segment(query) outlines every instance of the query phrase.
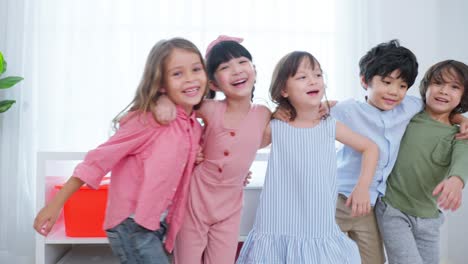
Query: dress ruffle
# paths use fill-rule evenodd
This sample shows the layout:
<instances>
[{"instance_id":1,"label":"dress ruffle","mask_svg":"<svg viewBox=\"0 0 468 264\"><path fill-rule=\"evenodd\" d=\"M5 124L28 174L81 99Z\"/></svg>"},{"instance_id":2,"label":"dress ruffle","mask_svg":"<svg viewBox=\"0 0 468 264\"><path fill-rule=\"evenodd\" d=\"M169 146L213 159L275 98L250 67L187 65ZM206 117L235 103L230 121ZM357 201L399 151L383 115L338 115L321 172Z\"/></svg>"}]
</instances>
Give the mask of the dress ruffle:
<instances>
[{"instance_id":1,"label":"dress ruffle","mask_svg":"<svg viewBox=\"0 0 468 264\"><path fill-rule=\"evenodd\" d=\"M355 243L342 233L319 238L303 238L289 235L273 234L264 234L258 233L252 230L249 234L243 246L239 257L236 264L302 264L360 264L361 262L358 249Z\"/></svg>"}]
</instances>

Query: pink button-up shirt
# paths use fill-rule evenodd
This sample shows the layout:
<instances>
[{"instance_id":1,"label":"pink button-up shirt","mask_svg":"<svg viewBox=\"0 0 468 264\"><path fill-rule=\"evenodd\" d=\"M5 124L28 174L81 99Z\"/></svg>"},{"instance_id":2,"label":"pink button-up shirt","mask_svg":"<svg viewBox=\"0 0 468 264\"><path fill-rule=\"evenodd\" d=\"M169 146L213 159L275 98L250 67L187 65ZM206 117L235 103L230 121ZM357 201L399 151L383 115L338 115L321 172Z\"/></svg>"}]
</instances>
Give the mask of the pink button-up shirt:
<instances>
[{"instance_id":1,"label":"pink button-up shirt","mask_svg":"<svg viewBox=\"0 0 468 264\"><path fill-rule=\"evenodd\" d=\"M172 251L175 237L180 228L184 214L188 189L202 130L194 115L188 116L182 109L178 107L176 120L165 127L157 124L150 113L139 114L134 112L120 122L120 129L106 142L88 153L83 162L76 167L73 175L81 179L93 188L98 188L100 181L108 172L112 170L104 228L108 229L116 226L133 214L136 222L147 229L154 230L160 228L159 223L161 214L171 205L167 219L169 227L165 243L166 249Z\"/></svg>"}]
</instances>

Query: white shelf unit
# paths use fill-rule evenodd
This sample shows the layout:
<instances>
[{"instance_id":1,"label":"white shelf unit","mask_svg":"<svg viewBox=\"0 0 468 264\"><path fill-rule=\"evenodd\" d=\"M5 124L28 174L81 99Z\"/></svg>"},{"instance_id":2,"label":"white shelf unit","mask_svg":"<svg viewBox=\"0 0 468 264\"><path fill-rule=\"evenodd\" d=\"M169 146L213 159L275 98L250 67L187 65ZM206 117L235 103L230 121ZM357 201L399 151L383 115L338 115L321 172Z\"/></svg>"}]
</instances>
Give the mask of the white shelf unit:
<instances>
[{"instance_id":1,"label":"white shelf unit","mask_svg":"<svg viewBox=\"0 0 468 264\"><path fill-rule=\"evenodd\" d=\"M86 237L82 238L68 237L65 234L65 229L62 214L47 237L36 234L36 264L93 263L114 263L115 260L113 256L109 254L107 237ZM74 166L85 157L86 152L38 152L37 159L37 168L36 207L39 211L46 203L54 193L54 185L65 182L72 174ZM244 196L244 206L240 228L239 241L244 241L253 224L258 201L263 184L264 176L269 153L268 150L260 150L251 168L253 175L251 182L245 189ZM86 256L86 252L94 256L93 258ZM79 259L84 259L87 257L86 261L79 262ZM92 258L97 262L90 262ZM100 251L102 254L97 256ZM64 167L60 169L56 167Z\"/></svg>"},{"instance_id":2,"label":"white shelf unit","mask_svg":"<svg viewBox=\"0 0 468 264\"><path fill-rule=\"evenodd\" d=\"M99 259L101 263L113 263L113 257L109 253L108 246L108 241L106 237L82 237L84 238L66 237L63 216L62 214L47 237L36 234L35 238L36 242L35 252L36 257L35 264L72 263L71 258L80 259L75 255L82 256L86 256L87 252L92 252L89 254L96 254L97 250L103 252L103 256L109 260ZM37 210L43 207L46 202L53 194L55 185L65 182L71 175L74 164L82 160L87 152L38 152L37 158L36 205ZM77 252L74 252L75 247ZM57 174L57 172L64 172Z\"/></svg>"}]
</instances>

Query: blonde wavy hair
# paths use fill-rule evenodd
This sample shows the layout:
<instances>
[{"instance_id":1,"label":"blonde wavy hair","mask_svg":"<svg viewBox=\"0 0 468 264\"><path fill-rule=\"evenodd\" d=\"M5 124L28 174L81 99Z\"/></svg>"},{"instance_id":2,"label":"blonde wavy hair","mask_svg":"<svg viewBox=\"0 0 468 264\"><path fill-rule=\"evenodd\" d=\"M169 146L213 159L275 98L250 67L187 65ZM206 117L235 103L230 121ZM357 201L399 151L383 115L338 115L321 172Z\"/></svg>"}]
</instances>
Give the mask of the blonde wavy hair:
<instances>
[{"instance_id":1,"label":"blonde wavy hair","mask_svg":"<svg viewBox=\"0 0 468 264\"><path fill-rule=\"evenodd\" d=\"M119 121L129 112L135 111L140 113L151 112L160 96L162 95L161 88L164 84L164 74L166 71L166 61L172 53L174 49L180 49L194 53L198 55L205 71L206 72L205 64L202 56L198 48L191 41L181 38L174 38L167 40L162 40L155 44L148 55L142 78L137 88L134 98L113 120L113 127L117 129ZM193 108L198 109L200 104L198 104Z\"/></svg>"}]
</instances>

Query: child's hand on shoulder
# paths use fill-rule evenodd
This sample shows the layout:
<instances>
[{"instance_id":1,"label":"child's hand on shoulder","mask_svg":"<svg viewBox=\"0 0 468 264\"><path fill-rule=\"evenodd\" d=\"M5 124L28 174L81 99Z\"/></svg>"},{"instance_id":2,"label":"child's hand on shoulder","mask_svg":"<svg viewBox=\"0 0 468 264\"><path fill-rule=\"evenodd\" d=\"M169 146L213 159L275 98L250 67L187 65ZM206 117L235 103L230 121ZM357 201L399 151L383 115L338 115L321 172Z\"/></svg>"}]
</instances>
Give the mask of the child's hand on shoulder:
<instances>
[{"instance_id":1,"label":"child's hand on shoulder","mask_svg":"<svg viewBox=\"0 0 468 264\"><path fill-rule=\"evenodd\" d=\"M439 207L445 210L450 210L455 211L461 206L462 198L462 192L464 184L460 177L456 176L452 176L447 179L443 180L442 182L437 185L433 192L433 196L439 195L437 200Z\"/></svg>"},{"instance_id":2,"label":"child's hand on shoulder","mask_svg":"<svg viewBox=\"0 0 468 264\"><path fill-rule=\"evenodd\" d=\"M158 123L162 125L166 125L173 121L176 117L177 113L176 108L174 104L167 96L163 95L161 95L158 99L155 107L152 109L153 115Z\"/></svg>"},{"instance_id":3,"label":"child's hand on shoulder","mask_svg":"<svg viewBox=\"0 0 468 264\"><path fill-rule=\"evenodd\" d=\"M370 197L369 193L368 188L363 187L358 185L359 186L356 186L351 194L348 198L346 202L346 206L351 207L352 211L351 217L359 217L367 215L371 210Z\"/></svg>"},{"instance_id":4,"label":"child's hand on shoulder","mask_svg":"<svg viewBox=\"0 0 468 264\"><path fill-rule=\"evenodd\" d=\"M320 104L319 113L320 116L323 117L327 116L330 112L330 109L335 106L338 102L339 101L330 100L329 101L325 101Z\"/></svg>"},{"instance_id":5,"label":"child's hand on shoulder","mask_svg":"<svg viewBox=\"0 0 468 264\"><path fill-rule=\"evenodd\" d=\"M273 118L276 119L280 120L284 122L289 122L291 119L291 113L287 110L280 107L277 107L277 108L272 115ZM324 101L326 102L321 102L319 109L319 115L322 117L328 116L330 112L330 108L336 105L338 101Z\"/></svg>"},{"instance_id":6,"label":"child's hand on shoulder","mask_svg":"<svg viewBox=\"0 0 468 264\"><path fill-rule=\"evenodd\" d=\"M464 123L461 123L460 126L459 134L458 132L455 136L456 139L463 140L467 140L468 138L468 122Z\"/></svg>"},{"instance_id":7,"label":"child's hand on shoulder","mask_svg":"<svg viewBox=\"0 0 468 264\"><path fill-rule=\"evenodd\" d=\"M459 115L459 120L460 118L459 125L459 134L458 132L455 136L456 139L468 139L468 118L464 117L460 114Z\"/></svg>"},{"instance_id":8,"label":"child's hand on shoulder","mask_svg":"<svg viewBox=\"0 0 468 264\"><path fill-rule=\"evenodd\" d=\"M280 107L277 107L275 111L273 112L272 116L275 120L276 119L280 120L284 122L289 122L291 118L291 113L287 110Z\"/></svg>"}]
</instances>

